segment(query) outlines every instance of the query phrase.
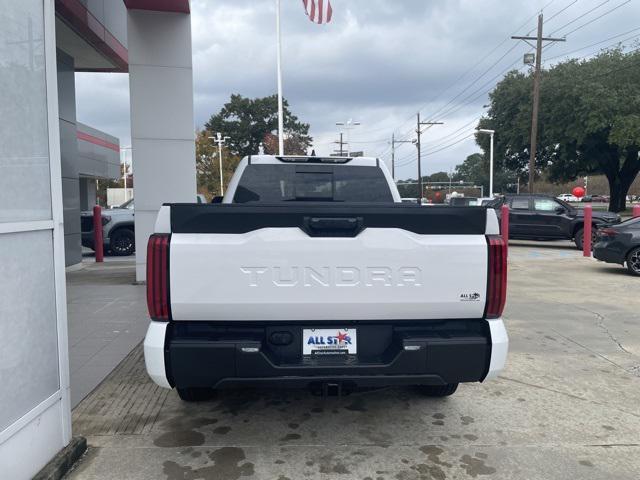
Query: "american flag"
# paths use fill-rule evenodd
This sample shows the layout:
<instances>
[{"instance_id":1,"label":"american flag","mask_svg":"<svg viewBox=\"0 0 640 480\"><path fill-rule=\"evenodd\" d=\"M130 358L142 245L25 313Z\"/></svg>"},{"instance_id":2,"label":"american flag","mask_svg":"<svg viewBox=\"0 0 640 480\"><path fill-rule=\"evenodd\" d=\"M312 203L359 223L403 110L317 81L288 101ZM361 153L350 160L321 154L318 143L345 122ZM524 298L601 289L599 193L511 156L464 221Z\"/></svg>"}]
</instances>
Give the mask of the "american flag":
<instances>
[{"instance_id":1,"label":"american flag","mask_svg":"<svg viewBox=\"0 0 640 480\"><path fill-rule=\"evenodd\" d=\"M313 22L321 25L330 22L332 18L332 7L329 0L302 0L306 13L310 20Z\"/></svg>"}]
</instances>

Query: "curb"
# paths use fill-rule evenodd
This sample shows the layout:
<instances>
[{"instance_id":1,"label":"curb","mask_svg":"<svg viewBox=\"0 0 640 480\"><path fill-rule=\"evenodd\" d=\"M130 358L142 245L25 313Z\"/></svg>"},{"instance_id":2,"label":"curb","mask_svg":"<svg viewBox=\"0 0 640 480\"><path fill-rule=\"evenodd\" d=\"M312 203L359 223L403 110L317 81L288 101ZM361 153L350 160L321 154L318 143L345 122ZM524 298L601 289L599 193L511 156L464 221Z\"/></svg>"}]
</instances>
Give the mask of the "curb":
<instances>
[{"instance_id":1,"label":"curb","mask_svg":"<svg viewBox=\"0 0 640 480\"><path fill-rule=\"evenodd\" d=\"M69 472L77 460L83 455L87 448L87 443L85 437L77 436L72 438L70 442L67 446L57 453L55 457L39 472L34 476L32 480L59 480L63 478L65 474Z\"/></svg>"}]
</instances>

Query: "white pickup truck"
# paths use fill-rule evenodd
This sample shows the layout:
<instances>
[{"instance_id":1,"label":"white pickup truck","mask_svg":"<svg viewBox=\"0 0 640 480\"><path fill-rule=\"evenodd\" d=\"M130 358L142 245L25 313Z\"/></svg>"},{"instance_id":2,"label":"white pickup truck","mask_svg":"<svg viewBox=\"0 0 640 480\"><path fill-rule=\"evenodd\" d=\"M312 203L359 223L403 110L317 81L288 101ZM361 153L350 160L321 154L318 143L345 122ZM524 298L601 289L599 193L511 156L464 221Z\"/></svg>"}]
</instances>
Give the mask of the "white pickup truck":
<instances>
[{"instance_id":1,"label":"white pickup truck","mask_svg":"<svg viewBox=\"0 0 640 480\"><path fill-rule=\"evenodd\" d=\"M183 400L205 399L214 389L251 385L268 385L317 388L330 395L360 386L417 385L428 396L452 395L460 382L480 382L497 375L505 364L509 341L501 318L506 298L506 252L494 210L478 207L422 206L403 204L387 168L375 158L336 158L252 156L241 161L222 204L168 204L161 207L147 253L147 294L151 322L143 345L148 374L159 386L176 389Z\"/></svg>"}]
</instances>

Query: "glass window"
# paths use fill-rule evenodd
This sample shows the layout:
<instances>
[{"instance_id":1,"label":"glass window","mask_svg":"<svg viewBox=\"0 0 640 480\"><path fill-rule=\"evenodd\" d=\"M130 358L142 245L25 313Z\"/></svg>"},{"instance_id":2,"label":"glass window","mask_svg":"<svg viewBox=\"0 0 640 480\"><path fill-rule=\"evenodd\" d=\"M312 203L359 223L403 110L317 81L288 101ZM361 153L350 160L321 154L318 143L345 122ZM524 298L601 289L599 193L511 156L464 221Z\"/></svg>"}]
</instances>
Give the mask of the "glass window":
<instances>
[{"instance_id":1,"label":"glass window","mask_svg":"<svg viewBox=\"0 0 640 480\"><path fill-rule=\"evenodd\" d=\"M0 15L0 84L0 103L2 110L0 117L0 222L14 222L46 220L51 218L51 203L48 134L48 114L46 92L43 3L36 0L25 0L18 2L1 2Z\"/></svg>"},{"instance_id":2,"label":"glass window","mask_svg":"<svg viewBox=\"0 0 640 480\"><path fill-rule=\"evenodd\" d=\"M393 198L383 171L376 167L351 166L347 165L287 165L268 164L247 166L240 180L233 203L295 201L375 202L393 202Z\"/></svg>"},{"instance_id":3,"label":"glass window","mask_svg":"<svg viewBox=\"0 0 640 480\"><path fill-rule=\"evenodd\" d=\"M534 201L534 208L536 211L551 212L561 205L552 199L540 198L535 198Z\"/></svg>"},{"instance_id":4,"label":"glass window","mask_svg":"<svg viewBox=\"0 0 640 480\"><path fill-rule=\"evenodd\" d=\"M513 198L511 204L511 208L515 210L529 210L529 200L528 196L523 198Z\"/></svg>"},{"instance_id":5,"label":"glass window","mask_svg":"<svg viewBox=\"0 0 640 480\"><path fill-rule=\"evenodd\" d=\"M300 172L295 174L295 195L296 199L306 200L333 201L334 193L334 189L333 174L329 172L323 173L311 173Z\"/></svg>"},{"instance_id":6,"label":"glass window","mask_svg":"<svg viewBox=\"0 0 640 480\"><path fill-rule=\"evenodd\" d=\"M58 354L54 276L54 268L52 259L53 241L51 230L0 234L0 337L3 341L0 377L0 426L1 431L58 390Z\"/></svg>"}]
</instances>

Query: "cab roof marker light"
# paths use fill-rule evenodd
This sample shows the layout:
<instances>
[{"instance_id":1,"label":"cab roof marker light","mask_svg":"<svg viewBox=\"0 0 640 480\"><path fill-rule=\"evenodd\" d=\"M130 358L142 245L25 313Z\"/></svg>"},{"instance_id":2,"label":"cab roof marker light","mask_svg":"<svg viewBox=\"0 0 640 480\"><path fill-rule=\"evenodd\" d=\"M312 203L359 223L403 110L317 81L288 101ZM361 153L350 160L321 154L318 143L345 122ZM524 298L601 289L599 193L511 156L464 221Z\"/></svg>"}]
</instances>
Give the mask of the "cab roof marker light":
<instances>
[{"instance_id":1,"label":"cab roof marker light","mask_svg":"<svg viewBox=\"0 0 640 480\"><path fill-rule=\"evenodd\" d=\"M276 156L275 158L282 162L293 163L317 163L340 164L344 164L349 162L353 159L349 157L315 157L293 156Z\"/></svg>"}]
</instances>

